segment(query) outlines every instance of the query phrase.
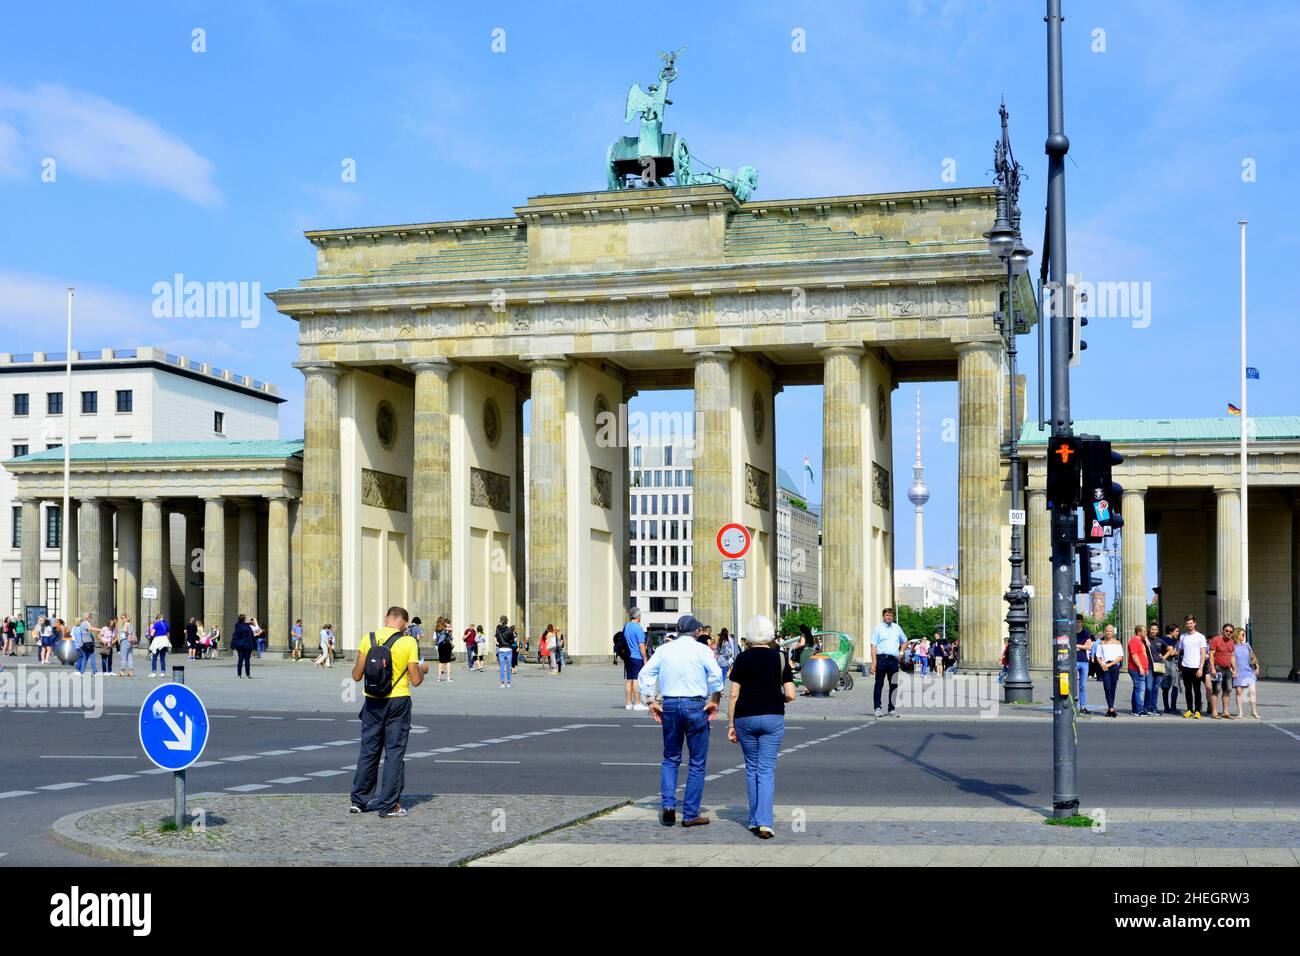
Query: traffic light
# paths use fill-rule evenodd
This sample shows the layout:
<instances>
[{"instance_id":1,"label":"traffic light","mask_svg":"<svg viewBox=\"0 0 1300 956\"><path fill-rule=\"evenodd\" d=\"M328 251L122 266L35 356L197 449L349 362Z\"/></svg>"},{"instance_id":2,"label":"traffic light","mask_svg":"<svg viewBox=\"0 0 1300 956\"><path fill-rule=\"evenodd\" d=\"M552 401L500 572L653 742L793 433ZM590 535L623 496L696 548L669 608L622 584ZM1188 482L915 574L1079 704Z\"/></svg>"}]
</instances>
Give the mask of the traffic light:
<instances>
[{"instance_id":1,"label":"traffic light","mask_svg":"<svg viewBox=\"0 0 1300 956\"><path fill-rule=\"evenodd\" d=\"M1088 348L1087 343L1081 338L1082 328L1088 324L1088 320L1084 313L1086 304L1088 300L1086 292L1075 293L1076 286L1068 285L1065 301L1071 324L1070 349L1070 367L1078 367L1082 352Z\"/></svg>"},{"instance_id":2,"label":"traffic light","mask_svg":"<svg viewBox=\"0 0 1300 956\"><path fill-rule=\"evenodd\" d=\"M1111 443L1094 436L1082 436L1082 490L1084 513L1085 536L1088 540L1098 542L1123 525L1121 512L1123 488L1113 481L1112 470L1114 466L1123 462L1123 456L1112 450Z\"/></svg>"},{"instance_id":3,"label":"traffic light","mask_svg":"<svg viewBox=\"0 0 1300 956\"><path fill-rule=\"evenodd\" d=\"M1076 593L1083 594L1088 594L1101 587L1100 574L1102 567L1102 560L1100 554L1095 553L1090 545L1085 542L1075 545L1078 567L1078 582L1076 586Z\"/></svg>"},{"instance_id":4,"label":"traffic light","mask_svg":"<svg viewBox=\"0 0 1300 956\"><path fill-rule=\"evenodd\" d=\"M1049 438L1047 464L1046 497L1050 505L1063 506L1078 506L1080 499L1081 477L1081 438L1073 436L1057 436Z\"/></svg>"}]
</instances>

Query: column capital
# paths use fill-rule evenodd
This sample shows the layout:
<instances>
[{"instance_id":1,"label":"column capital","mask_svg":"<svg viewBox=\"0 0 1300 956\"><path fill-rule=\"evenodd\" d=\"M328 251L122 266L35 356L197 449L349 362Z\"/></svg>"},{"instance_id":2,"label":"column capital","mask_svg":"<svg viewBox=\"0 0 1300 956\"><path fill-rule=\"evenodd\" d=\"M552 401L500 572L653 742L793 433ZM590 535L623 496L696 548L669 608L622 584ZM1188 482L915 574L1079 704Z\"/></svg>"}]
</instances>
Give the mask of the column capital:
<instances>
[{"instance_id":1,"label":"column capital","mask_svg":"<svg viewBox=\"0 0 1300 956\"><path fill-rule=\"evenodd\" d=\"M861 342L847 341L822 340L814 344L814 348L825 358L846 355L860 357L865 354L866 348Z\"/></svg>"},{"instance_id":2,"label":"column capital","mask_svg":"<svg viewBox=\"0 0 1300 956\"><path fill-rule=\"evenodd\" d=\"M1239 497L1240 493L1240 488L1235 486L1233 487L1216 487L1213 489L1217 498L1221 499L1227 496L1234 496Z\"/></svg>"},{"instance_id":3,"label":"column capital","mask_svg":"<svg viewBox=\"0 0 1300 956\"><path fill-rule=\"evenodd\" d=\"M1142 487L1135 488L1129 487L1124 487L1122 497L1125 499L1131 498L1138 499L1144 499L1147 489Z\"/></svg>"},{"instance_id":4,"label":"column capital","mask_svg":"<svg viewBox=\"0 0 1300 956\"><path fill-rule=\"evenodd\" d=\"M712 360L727 363L731 362L736 356L731 346L715 345L704 345L684 348L685 353L693 356L697 364L700 362Z\"/></svg>"},{"instance_id":5,"label":"column capital","mask_svg":"<svg viewBox=\"0 0 1300 956\"><path fill-rule=\"evenodd\" d=\"M292 363L294 367L302 371L305 376L317 375L335 380L337 379L342 370L338 364L330 361L307 361Z\"/></svg>"},{"instance_id":6,"label":"column capital","mask_svg":"<svg viewBox=\"0 0 1300 956\"><path fill-rule=\"evenodd\" d=\"M410 357L403 359L403 364L418 374L423 373L436 373L446 381L454 367L450 359L445 356L425 356L423 357Z\"/></svg>"},{"instance_id":7,"label":"column capital","mask_svg":"<svg viewBox=\"0 0 1300 956\"><path fill-rule=\"evenodd\" d=\"M571 365L570 359L562 353L528 353L520 356L521 360L530 366L533 370L550 368L563 371Z\"/></svg>"},{"instance_id":8,"label":"column capital","mask_svg":"<svg viewBox=\"0 0 1300 956\"><path fill-rule=\"evenodd\" d=\"M958 353L989 351L999 353L1005 349L1001 339L972 339L968 340L955 340L953 343Z\"/></svg>"}]
</instances>

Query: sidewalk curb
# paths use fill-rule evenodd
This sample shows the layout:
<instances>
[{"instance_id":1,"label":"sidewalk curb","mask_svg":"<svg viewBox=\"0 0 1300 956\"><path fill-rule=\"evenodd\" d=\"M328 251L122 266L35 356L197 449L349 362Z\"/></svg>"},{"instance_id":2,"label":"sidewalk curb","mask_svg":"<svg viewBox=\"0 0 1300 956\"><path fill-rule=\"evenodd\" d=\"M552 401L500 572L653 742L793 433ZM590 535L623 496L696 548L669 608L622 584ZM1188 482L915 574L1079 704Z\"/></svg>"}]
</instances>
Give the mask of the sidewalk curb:
<instances>
[{"instance_id":1,"label":"sidewalk curb","mask_svg":"<svg viewBox=\"0 0 1300 956\"><path fill-rule=\"evenodd\" d=\"M359 861L353 864L251 853L236 853L220 850L208 851L138 847L115 840L89 836L78 829L77 822L87 816L109 813L140 805L139 800L80 811L60 817L49 827L52 839L66 849L95 858L129 864L208 867L253 866L363 866L378 865L378 861ZM551 825L525 834L502 844L474 851L443 863L416 863L411 865L459 867L479 858L501 852L569 827L583 824L629 805L631 800L619 798L597 803L598 807L579 816L560 820ZM148 801L157 804L161 815L172 808L171 800ZM262 795L242 795L239 800L258 800ZM275 794L281 797L293 794Z\"/></svg>"}]
</instances>

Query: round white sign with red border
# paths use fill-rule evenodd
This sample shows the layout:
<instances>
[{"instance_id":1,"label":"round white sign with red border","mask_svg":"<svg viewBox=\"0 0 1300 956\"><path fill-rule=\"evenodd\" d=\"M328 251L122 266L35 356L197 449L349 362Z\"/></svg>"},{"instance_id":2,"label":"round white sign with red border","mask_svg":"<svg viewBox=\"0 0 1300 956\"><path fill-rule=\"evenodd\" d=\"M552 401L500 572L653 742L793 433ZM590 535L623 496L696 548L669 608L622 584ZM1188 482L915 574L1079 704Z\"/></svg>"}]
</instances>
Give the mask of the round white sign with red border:
<instances>
[{"instance_id":1,"label":"round white sign with red border","mask_svg":"<svg viewBox=\"0 0 1300 956\"><path fill-rule=\"evenodd\" d=\"M716 539L717 548L724 557L730 559L739 559L746 554L751 544L751 535L746 527L738 523L729 523L721 528L718 533Z\"/></svg>"}]
</instances>

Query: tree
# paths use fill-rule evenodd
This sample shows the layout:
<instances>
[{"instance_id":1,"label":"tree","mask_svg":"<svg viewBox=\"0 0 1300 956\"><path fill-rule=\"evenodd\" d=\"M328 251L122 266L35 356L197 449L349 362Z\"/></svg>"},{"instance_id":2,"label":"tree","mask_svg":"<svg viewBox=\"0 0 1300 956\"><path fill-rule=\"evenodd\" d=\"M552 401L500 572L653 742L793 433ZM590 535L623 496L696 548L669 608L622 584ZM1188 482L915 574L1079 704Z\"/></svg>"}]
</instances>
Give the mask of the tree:
<instances>
[{"instance_id":1,"label":"tree","mask_svg":"<svg viewBox=\"0 0 1300 956\"><path fill-rule=\"evenodd\" d=\"M944 628L944 606L929 607L918 610L906 605L899 605L896 609L896 620L909 640L917 640L922 637L931 638L938 632L942 632ZM947 635L950 639L959 637L959 617L957 603L952 603L947 606Z\"/></svg>"},{"instance_id":2,"label":"tree","mask_svg":"<svg viewBox=\"0 0 1300 956\"><path fill-rule=\"evenodd\" d=\"M805 605L789 610L781 619L779 630L782 635L790 636L801 633L800 625L805 624L815 631L822 628L822 616L820 608L814 605Z\"/></svg>"}]
</instances>

